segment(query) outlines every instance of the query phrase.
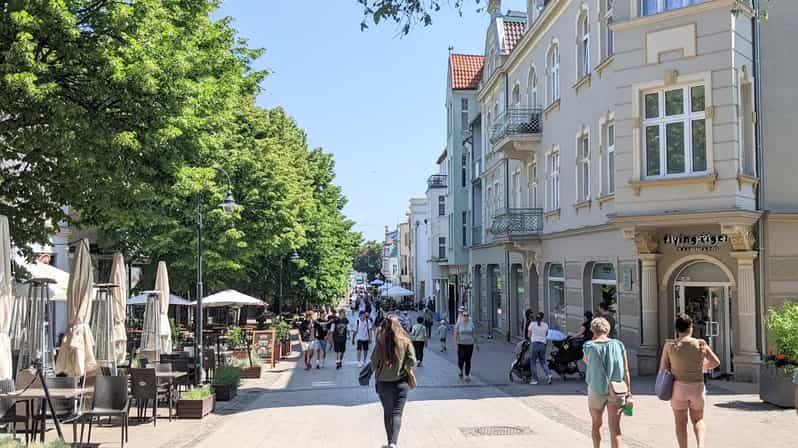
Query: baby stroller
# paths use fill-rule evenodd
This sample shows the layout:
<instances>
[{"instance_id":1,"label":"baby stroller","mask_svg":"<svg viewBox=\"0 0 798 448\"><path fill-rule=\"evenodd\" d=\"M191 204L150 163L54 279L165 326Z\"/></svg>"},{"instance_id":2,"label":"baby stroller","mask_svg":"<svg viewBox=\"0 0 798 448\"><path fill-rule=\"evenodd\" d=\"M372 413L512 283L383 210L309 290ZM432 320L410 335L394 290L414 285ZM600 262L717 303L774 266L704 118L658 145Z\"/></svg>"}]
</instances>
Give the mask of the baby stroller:
<instances>
[{"instance_id":1,"label":"baby stroller","mask_svg":"<svg viewBox=\"0 0 798 448\"><path fill-rule=\"evenodd\" d=\"M527 340L522 340L515 346L514 351L515 357L511 363L509 374L509 382L513 383L516 378L523 382L528 382L531 380L530 359L530 342Z\"/></svg>"},{"instance_id":2,"label":"baby stroller","mask_svg":"<svg viewBox=\"0 0 798 448\"><path fill-rule=\"evenodd\" d=\"M555 349L551 351L550 358L547 364L551 370L557 373L565 380L567 375L577 374L580 378L584 378L584 372L580 371L578 363L583 357L583 349L584 340L580 338L569 337L561 341L552 341Z\"/></svg>"}]
</instances>

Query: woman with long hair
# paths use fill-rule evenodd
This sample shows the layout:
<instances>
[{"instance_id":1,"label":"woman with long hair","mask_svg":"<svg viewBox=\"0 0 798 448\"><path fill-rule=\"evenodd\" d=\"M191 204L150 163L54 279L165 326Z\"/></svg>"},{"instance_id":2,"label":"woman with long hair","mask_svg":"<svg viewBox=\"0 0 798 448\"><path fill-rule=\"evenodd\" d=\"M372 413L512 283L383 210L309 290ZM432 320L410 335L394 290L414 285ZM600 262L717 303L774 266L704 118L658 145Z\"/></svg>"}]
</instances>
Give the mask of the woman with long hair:
<instances>
[{"instance_id":1,"label":"woman with long hair","mask_svg":"<svg viewBox=\"0 0 798 448\"><path fill-rule=\"evenodd\" d=\"M403 411L410 388L408 384L408 371L416 364L416 356L409 337L402 327L395 315L389 315L382 323L376 339L376 345L371 357L371 361L376 377L376 389L383 407L384 415L384 424L388 443L383 447L390 448L395 448L400 430Z\"/></svg>"}]
</instances>

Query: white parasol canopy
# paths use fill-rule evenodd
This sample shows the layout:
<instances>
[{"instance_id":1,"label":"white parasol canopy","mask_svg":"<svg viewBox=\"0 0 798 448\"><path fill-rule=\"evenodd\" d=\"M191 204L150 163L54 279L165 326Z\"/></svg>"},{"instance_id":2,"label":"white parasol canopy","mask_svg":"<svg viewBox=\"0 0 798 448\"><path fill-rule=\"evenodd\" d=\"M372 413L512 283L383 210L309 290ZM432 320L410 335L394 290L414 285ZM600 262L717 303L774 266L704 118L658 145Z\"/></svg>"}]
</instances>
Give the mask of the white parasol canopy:
<instances>
[{"instance_id":1,"label":"white parasol canopy","mask_svg":"<svg viewBox=\"0 0 798 448\"><path fill-rule=\"evenodd\" d=\"M149 294L143 293L138 295L130 297L127 302L127 306L147 305L147 298ZM170 306L193 306L195 303L173 294L170 294L169 303Z\"/></svg>"},{"instance_id":2,"label":"white parasol canopy","mask_svg":"<svg viewBox=\"0 0 798 448\"><path fill-rule=\"evenodd\" d=\"M388 289L382 293L382 296L389 297L401 297L410 296L414 295L414 292L399 286L395 286L389 289Z\"/></svg>"},{"instance_id":3,"label":"white parasol canopy","mask_svg":"<svg viewBox=\"0 0 798 448\"><path fill-rule=\"evenodd\" d=\"M265 306L264 302L258 299L239 292L235 290L229 289L207 296L202 299L202 307L216 307L231 306L235 307L246 306Z\"/></svg>"},{"instance_id":4,"label":"white parasol canopy","mask_svg":"<svg viewBox=\"0 0 798 448\"><path fill-rule=\"evenodd\" d=\"M9 333L11 324L12 304L12 299L11 250L8 217L0 215L0 380L8 380L12 378L12 371L13 365L11 351L11 344Z\"/></svg>"},{"instance_id":5,"label":"white parasol canopy","mask_svg":"<svg viewBox=\"0 0 798 448\"><path fill-rule=\"evenodd\" d=\"M29 272L32 278L46 278L54 280L56 282L48 284L50 295L50 299L56 301L67 301L67 292L69 281L69 273L51 265L35 261L28 263L23 257L16 257L15 262ZM15 282L14 287L15 296L20 297L27 297L29 286L27 282L23 283L19 283Z\"/></svg>"},{"instance_id":6,"label":"white parasol canopy","mask_svg":"<svg viewBox=\"0 0 798 448\"><path fill-rule=\"evenodd\" d=\"M115 351L115 355L117 362L125 361L127 344L127 338L125 325L126 317L126 312L127 278L125 268L124 259L121 253L117 253L113 255L110 283L118 286L112 290L113 308L113 338Z\"/></svg>"},{"instance_id":7,"label":"white parasol canopy","mask_svg":"<svg viewBox=\"0 0 798 448\"><path fill-rule=\"evenodd\" d=\"M93 276L88 240L82 239L78 243L71 271L67 294L67 312L68 328L59 351L55 367L56 373L63 373L69 376L82 376L97 369L97 364L94 353L94 339L88 324L91 311Z\"/></svg>"},{"instance_id":8,"label":"white parasol canopy","mask_svg":"<svg viewBox=\"0 0 798 448\"><path fill-rule=\"evenodd\" d=\"M384 282L382 280L376 279L370 282L371 286L372 285L378 286L383 284Z\"/></svg>"},{"instance_id":9,"label":"white parasol canopy","mask_svg":"<svg viewBox=\"0 0 798 448\"><path fill-rule=\"evenodd\" d=\"M167 268L165 262L161 261L158 264L156 276L155 289L160 292L159 296L160 304L160 322L161 352L172 352L171 328L168 317L168 312L170 292Z\"/></svg>"}]
</instances>

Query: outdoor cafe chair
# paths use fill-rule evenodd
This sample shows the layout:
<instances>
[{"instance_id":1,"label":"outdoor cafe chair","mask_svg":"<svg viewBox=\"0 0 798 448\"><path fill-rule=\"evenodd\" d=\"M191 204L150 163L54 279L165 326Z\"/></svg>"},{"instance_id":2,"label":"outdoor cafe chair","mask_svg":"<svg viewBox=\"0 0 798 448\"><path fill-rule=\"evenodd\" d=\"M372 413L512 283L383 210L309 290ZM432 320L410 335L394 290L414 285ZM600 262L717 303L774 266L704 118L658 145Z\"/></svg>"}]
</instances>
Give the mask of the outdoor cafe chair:
<instances>
[{"instance_id":1,"label":"outdoor cafe chair","mask_svg":"<svg viewBox=\"0 0 798 448\"><path fill-rule=\"evenodd\" d=\"M171 422L172 412L172 400L168 388L158 384L155 368L133 368L129 370L131 382L131 398L136 399L137 409L137 417L140 421L146 418L146 413L149 402L152 400L153 419L153 425L156 426L157 414L157 404L159 398L167 398L169 407L169 419Z\"/></svg>"},{"instance_id":2,"label":"outdoor cafe chair","mask_svg":"<svg viewBox=\"0 0 798 448\"><path fill-rule=\"evenodd\" d=\"M207 380L211 381L215 375L216 365L216 352L212 349L203 350L202 366L204 367Z\"/></svg>"},{"instance_id":3,"label":"outdoor cafe chair","mask_svg":"<svg viewBox=\"0 0 798 448\"><path fill-rule=\"evenodd\" d=\"M29 426L28 413L29 406L27 402L24 402L25 408L25 413L21 414L17 413L17 401L11 398L7 398L0 400L0 424L6 424L8 429L12 433L12 437L16 439L16 427L18 423L24 424L26 445L29 443L29 435L28 430ZM8 380L0 381L0 392L14 392L16 389L15 383L10 379ZM30 383L30 378L19 386L23 388Z\"/></svg>"},{"instance_id":4,"label":"outdoor cafe chair","mask_svg":"<svg viewBox=\"0 0 798 448\"><path fill-rule=\"evenodd\" d=\"M170 362L171 367L172 371L177 372L185 372L187 375L174 379L174 385L179 389L183 386L186 390L192 383L192 375L189 369L189 364L188 359L184 358L180 359L175 359Z\"/></svg>"},{"instance_id":5,"label":"outdoor cafe chair","mask_svg":"<svg viewBox=\"0 0 798 448\"><path fill-rule=\"evenodd\" d=\"M128 420L129 407L128 392L128 376L100 376L95 379L93 402L90 409L84 412L81 424L80 443L82 445L85 425L87 418L89 422L89 428L87 441L90 445L91 439L92 426L95 418L99 419L103 417L120 417L121 421L121 448L128 440L129 429Z\"/></svg>"}]
</instances>

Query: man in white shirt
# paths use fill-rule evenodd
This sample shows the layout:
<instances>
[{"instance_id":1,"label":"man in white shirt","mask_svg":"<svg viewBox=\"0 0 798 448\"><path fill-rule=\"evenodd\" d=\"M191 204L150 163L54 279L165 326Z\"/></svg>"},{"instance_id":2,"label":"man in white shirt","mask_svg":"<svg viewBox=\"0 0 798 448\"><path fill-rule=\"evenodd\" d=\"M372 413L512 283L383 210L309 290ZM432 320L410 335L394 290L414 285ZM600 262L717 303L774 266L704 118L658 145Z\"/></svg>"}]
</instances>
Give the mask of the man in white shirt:
<instances>
[{"instance_id":1,"label":"man in white shirt","mask_svg":"<svg viewBox=\"0 0 798 448\"><path fill-rule=\"evenodd\" d=\"M356 344L358 365L360 367L364 367L368 353L372 332L372 321L367 316L366 311L360 311L359 316L355 323L353 334L353 345Z\"/></svg>"}]
</instances>

